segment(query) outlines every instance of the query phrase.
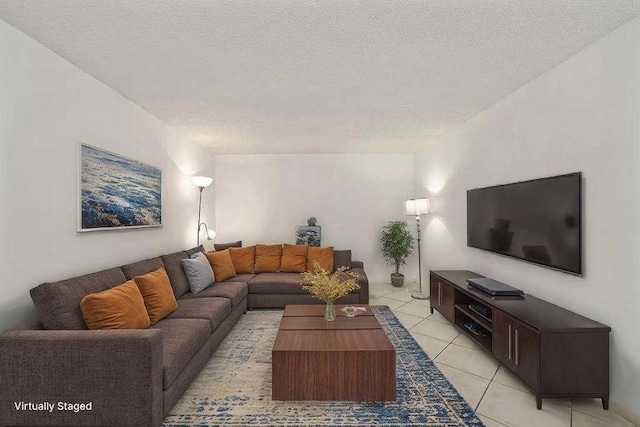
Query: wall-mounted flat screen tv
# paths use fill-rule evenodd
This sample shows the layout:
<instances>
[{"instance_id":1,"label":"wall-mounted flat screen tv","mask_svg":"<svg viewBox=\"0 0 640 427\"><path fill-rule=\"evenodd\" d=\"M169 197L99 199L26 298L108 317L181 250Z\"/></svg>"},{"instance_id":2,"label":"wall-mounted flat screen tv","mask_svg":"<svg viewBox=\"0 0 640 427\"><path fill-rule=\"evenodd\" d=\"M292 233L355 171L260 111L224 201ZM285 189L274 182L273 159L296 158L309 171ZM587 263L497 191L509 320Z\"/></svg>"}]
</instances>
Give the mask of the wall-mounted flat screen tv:
<instances>
[{"instance_id":1,"label":"wall-mounted flat screen tv","mask_svg":"<svg viewBox=\"0 0 640 427\"><path fill-rule=\"evenodd\" d=\"M520 259L573 274L582 275L582 229L581 213L582 197L581 172L477 189L467 190L467 246L473 247Z\"/></svg>"}]
</instances>

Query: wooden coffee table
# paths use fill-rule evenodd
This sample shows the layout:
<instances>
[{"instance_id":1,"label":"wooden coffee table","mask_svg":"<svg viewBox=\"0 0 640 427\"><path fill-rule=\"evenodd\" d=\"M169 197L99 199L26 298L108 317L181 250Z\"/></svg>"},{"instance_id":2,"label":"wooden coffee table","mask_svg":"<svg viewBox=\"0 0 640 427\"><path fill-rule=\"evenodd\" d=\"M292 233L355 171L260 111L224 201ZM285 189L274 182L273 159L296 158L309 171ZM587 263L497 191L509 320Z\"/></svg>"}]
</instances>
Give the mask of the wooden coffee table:
<instances>
[{"instance_id":1,"label":"wooden coffee table","mask_svg":"<svg viewBox=\"0 0 640 427\"><path fill-rule=\"evenodd\" d=\"M353 318L346 318L341 310L345 306L335 305L337 320L329 323L323 319L325 305L288 305L285 309L272 352L272 400L327 400L350 401L396 401L396 352L386 334L368 306L360 305L368 311Z\"/></svg>"}]
</instances>

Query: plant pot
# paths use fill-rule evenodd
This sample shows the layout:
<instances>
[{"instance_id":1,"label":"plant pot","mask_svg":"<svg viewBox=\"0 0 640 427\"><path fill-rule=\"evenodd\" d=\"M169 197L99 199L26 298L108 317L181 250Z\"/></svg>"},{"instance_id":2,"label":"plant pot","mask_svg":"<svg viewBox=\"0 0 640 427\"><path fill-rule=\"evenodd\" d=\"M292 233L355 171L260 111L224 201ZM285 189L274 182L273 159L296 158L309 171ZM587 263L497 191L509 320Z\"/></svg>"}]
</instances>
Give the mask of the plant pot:
<instances>
[{"instance_id":1,"label":"plant pot","mask_svg":"<svg viewBox=\"0 0 640 427\"><path fill-rule=\"evenodd\" d=\"M335 321L336 319L335 309L332 301L326 303L324 319L327 321Z\"/></svg>"},{"instance_id":2,"label":"plant pot","mask_svg":"<svg viewBox=\"0 0 640 427\"><path fill-rule=\"evenodd\" d=\"M392 273L391 276L391 282L394 287L402 287L404 283L404 275L399 273Z\"/></svg>"}]
</instances>

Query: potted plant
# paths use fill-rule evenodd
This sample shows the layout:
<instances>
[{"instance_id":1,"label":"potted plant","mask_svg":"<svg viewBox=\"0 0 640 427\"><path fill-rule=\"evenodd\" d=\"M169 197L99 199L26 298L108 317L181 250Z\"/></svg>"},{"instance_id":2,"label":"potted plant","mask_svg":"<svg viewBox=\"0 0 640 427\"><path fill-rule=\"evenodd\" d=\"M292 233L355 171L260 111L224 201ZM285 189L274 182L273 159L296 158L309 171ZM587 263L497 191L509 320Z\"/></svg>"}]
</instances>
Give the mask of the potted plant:
<instances>
[{"instance_id":1,"label":"potted plant","mask_svg":"<svg viewBox=\"0 0 640 427\"><path fill-rule=\"evenodd\" d=\"M301 273L302 279L302 288L310 292L313 297L320 299L326 303L325 314L324 318L328 321L334 321L336 318L333 304L335 300L350 293L361 288L357 282L358 276L356 272L345 271L347 267L341 267L332 273L321 267L317 261L313 261L313 265L314 271Z\"/></svg>"},{"instance_id":2,"label":"potted plant","mask_svg":"<svg viewBox=\"0 0 640 427\"><path fill-rule=\"evenodd\" d=\"M395 266L395 273L391 273L391 282L394 287L402 287L404 283L404 275L399 272L401 266L406 264L406 260L413 252L413 237L408 228L408 224L404 221L390 221L383 229L381 240L382 246L381 252L386 261L390 264Z\"/></svg>"}]
</instances>

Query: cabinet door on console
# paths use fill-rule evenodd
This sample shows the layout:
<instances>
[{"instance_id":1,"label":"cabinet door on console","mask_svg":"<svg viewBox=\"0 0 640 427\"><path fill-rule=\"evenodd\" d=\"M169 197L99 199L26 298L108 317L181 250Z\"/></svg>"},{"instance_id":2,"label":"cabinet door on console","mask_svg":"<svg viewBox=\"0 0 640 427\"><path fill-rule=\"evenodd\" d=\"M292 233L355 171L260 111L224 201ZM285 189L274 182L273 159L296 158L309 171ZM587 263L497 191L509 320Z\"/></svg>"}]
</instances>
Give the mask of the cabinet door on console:
<instances>
[{"instance_id":1,"label":"cabinet door on console","mask_svg":"<svg viewBox=\"0 0 640 427\"><path fill-rule=\"evenodd\" d=\"M511 317L499 310L494 309L492 321L493 329L493 354L496 359L502 363L510 366L512 363L513 354L512 339L512 333L513 325L511 321Z\"/></svg>"},{"instance_id":2,"label":"cabinet door on console","mask_svg":"<svg viewBox=\"0 0 640 427\"><path fill-rule=\"evenodd\" d=\"M454 321L455 306L454 297L455 292L452 285L438 277L432 274L430 277L430 304L432 309L436 309L444 316L451 321Z\"/></svg>"},{"instance_id":3,"label":"cabinet door on console","mask_svg":"<svg viewBox=\"0 0 640 427\"><path fill-rule=\"evenodd\" d=\"M455 291L452 285L448 284L447 282L443 282L441 288L441 311L442 315L452 322L455 322Z\"/></svg>"},{"instance_id":4,"label":"cabinet door on console","mask_svg":"<svg viewBox=\"0 0 640 427\"><path fill-rule=\"evenodd\" d=\"M431 309L432 314L434 309L438 309L440 312L440 303L439 305L440 297L440 292L441 284L439 284L441 280L435 275L431 274L430 277L430 298L429 298Z\"/></svg>"},{"instance_id":5,"label":"cabinet door on console","mask_svg":"<svg viewBox=\"0 0 640 427\"><path fill-rule=\"evenodd\" d=\"M494 310L493 319L493 353L496 358L521 378L526 383L534 389L538 389L538 333L526 325L499 310Z\"/></svg>"}]
</instances>

